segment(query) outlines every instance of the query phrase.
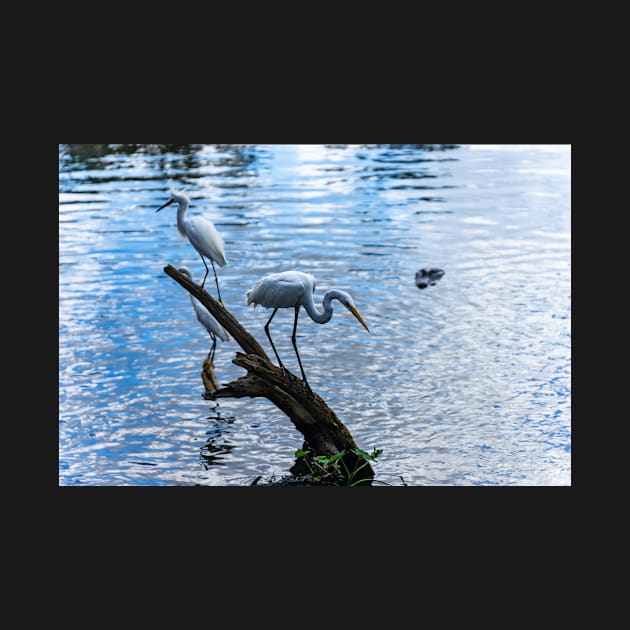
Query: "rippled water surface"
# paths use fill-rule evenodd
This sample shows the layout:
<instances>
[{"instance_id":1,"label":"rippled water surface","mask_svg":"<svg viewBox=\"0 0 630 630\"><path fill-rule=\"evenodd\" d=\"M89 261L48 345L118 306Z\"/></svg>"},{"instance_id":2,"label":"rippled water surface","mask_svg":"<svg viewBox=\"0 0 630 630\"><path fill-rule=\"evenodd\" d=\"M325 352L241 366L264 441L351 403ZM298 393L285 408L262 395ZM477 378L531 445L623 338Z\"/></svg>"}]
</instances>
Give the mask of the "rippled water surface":
<instances>
[{"instance_id":1,"label":"rippled water surface","mask_svg":"<svg viewBox=\"0 0 630 630\"><path fill-rule=\"evenodd\" d=\"M219 404L202 399L201 367L211 339L195 319L187 292L163 272L164 265L188 266L199 282L205 269L194 248L177 232L174 206L155 212L168 198L168 186L184 187L191 199L190 213L210 217L224 238L229 265L217 269L224 304L273 356L262 329L271 311L246 306L244 292L265 273L296 268L316 275L318 305L327 288L349 290L371 331L369 335L343 307L326 326L314 323L302 311L297 339L308 380L345 423L361 448L384 450L374 467L379 483L419 485L571 485L571 243L570 146L447 145L236 145L59 145L59 485L245 485L255 478L286 475L303 440L288 418L265 399L222 399ZM300 374L291 346L292 310L281 310L272 323L273 339L288 369ZM214 363L220 383L244 375L231 361L238 346L232 341L218 344ZM415 272L424 267L440 267L446 274L436 285L420 290L415 285ZM216 296L211 274L206 288Z\"/></svg>"}]
</instances>

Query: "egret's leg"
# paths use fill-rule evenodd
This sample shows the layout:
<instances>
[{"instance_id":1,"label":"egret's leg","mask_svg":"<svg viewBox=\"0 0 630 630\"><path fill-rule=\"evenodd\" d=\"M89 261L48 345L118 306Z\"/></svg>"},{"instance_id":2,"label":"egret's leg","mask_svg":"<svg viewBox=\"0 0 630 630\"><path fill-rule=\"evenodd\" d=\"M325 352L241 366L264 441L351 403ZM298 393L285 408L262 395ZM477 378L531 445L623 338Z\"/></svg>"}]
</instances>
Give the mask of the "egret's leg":
<instances>
[{"instance_id":1,"label":"egret's leg","mask_svg":"<svg viewBox=\"0 0 630 630\"><path fill-rule=\"evenodd\" d=\"M282 363L271 338L269 330L269 326L273 318L278 310L278 308L275 308L264 328L267 336L271 344L273 350L277 359L279 365L283 370L284 368Z\"/></svg>"},{"instance_id":2,"label":"egret's leg","mask_svg":"<svg viewBox=\"0 0 630 630\"><path fill-rule=\"evenodd\" d=\"M215 278L216 288L217 286L218 298L218 302L222 304L222 299L221 299L219 287L218 280L216 272L213 262L211 258L211 262Z\"/></svg>"},{"instance_id":3,"label":"egret's leg","mask_svg":"<svg viewBox=\"0 0 630 630\"><path fill-rule=\"evenodd\" d=\"M298 361L302 375L304 383L309 390L311 390L310 386L307 380L302 364L298 350L296 342L296 334L298 318L299 316L300 307L299 305L295 307L295 315L293 331L292 338L292 342Z\"/></svg>"},{"instance_id":4,"label":"egret's leg","mask_svg":"<svg viewBox=\"0 0 630 630\"><path fill-rule=\"evenodd\" d=\"M203 255L200 254L201 259L204 264L206 271L206 272L203 279L201 284L200 287L203 290L206 278L209 272L209 268L208 268L204 258Z\"/></svg>"},{"instance_id":5,"label":"egret's leg","mask_svg":"<svg viewBox=\"0 0 630 630\"><path fill-rule=\"evenodd\" d=\"M209 359L211 364L213 364L214 354L215 356L216 342L216 337L215 335L211 333L212 343L213 341L212 346L210 351L208 355L208 359Z\"/></svg>"}]
</instances>

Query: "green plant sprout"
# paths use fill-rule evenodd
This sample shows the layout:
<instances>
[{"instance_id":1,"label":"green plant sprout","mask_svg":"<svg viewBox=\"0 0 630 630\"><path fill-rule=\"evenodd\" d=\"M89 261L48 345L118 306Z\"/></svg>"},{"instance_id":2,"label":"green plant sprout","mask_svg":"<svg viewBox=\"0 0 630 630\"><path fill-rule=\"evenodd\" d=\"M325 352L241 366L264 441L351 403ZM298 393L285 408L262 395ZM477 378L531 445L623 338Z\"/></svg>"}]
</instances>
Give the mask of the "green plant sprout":
<instances>
[{"instance_id":1,"label":"green plant sprout","mask_svg":"<svg viewBox=\"0 0 630 630\"><path fill-rule=\"evenodd\" d=\"M364 478L356 478L360 471L366 466L368 461L375 461L382 454L382 449L374 448L371 453L358 448L349 451L345 449L331 456L321 455L310 457L310 450L296 450L294 456L298 459L303 459L308 468L313 483L320 485L332 485L355 486L371 480ZM344 456L350 452L357 457L355 465L350 470L344 460Z\"/></svg>"}]
</instances>

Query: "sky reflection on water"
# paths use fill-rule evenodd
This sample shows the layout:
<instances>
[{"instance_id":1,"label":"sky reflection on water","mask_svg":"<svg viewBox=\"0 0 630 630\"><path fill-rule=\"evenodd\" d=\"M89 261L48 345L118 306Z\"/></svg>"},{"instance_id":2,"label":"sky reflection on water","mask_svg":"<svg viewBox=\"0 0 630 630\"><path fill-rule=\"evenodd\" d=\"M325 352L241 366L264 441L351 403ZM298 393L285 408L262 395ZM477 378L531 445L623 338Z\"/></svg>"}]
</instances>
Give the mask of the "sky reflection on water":
<instances>
[{"instance_id":1,"label":"sky reflection on water","mask_svg":"<svg viewBox=\"0 0 630 630\"><path fill-rule=\"evenodd\" d=\"M59 145L59 485L243 485L258 475L286 474L302 438L287 418L265 400L222 400L219 405L202 399L201 365L209 349L209 338L195 319L187 293L163 272L164 265L188 266L198 282L205 271L196 251L177 233L175 211L154 212L167 198L168 186L185 187L191 199L190 214L202 213L213 221L224 238L229 265L218 270L224 304L272 355L262 328L270 312L245 306L244 292L264 274L296 267L317 276L316 302L332 286L351 292L372 334L368 335L347 312L338 310L326 326L301 316L297 342L310 383L329 403L365 450L384 449L375 467L378 480L399 485L401 474L409 485L567 485L571 484L571 267L570 146L371 145L367 146ZM280 311L274 319L274 340L289 369L299 373L290 342L293 315ZM220 383L243 374L231 361L237 345L220 342L215 359ZM435 286L419 290L413 281L418 268L434 266L447 272Z\"/></svg>"}]
</instances>

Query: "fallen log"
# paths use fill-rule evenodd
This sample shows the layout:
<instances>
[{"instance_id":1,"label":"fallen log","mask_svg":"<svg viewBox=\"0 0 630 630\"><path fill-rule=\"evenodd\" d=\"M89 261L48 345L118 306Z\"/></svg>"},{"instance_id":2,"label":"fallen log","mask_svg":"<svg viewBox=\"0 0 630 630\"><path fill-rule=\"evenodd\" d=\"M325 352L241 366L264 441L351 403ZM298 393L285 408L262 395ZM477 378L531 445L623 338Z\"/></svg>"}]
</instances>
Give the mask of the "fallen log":
<instances>
[{"instance_id":1,"label":"fallen log","mask_svg":"<svg viewBox=\"0 0 630 630\"><path fill-rule=\"evenodd\" d=\"M216 389L216 380L204 379L206 386L205 399L214 400L222 398L265 397L287 415L304 437L303 451L309 451L309 456L298 458L290 470L295 475L309 473L309 462L316 456L332 456L344 451L342 459L346 469L355 473L354 480L370 485L375 474L369 462L355 453L358 448L356 442L347 428L319 395L304 385L303 381L292 373L273 364L259 343L224 306L171 265L167 265L163 270L200 301L240 346L244 353L237 352L233 363L247 370L247 374ZM213 383L213 390L208 390L208 382Z\"/></svg>"}]
</instances>

